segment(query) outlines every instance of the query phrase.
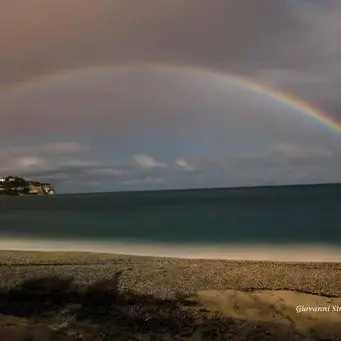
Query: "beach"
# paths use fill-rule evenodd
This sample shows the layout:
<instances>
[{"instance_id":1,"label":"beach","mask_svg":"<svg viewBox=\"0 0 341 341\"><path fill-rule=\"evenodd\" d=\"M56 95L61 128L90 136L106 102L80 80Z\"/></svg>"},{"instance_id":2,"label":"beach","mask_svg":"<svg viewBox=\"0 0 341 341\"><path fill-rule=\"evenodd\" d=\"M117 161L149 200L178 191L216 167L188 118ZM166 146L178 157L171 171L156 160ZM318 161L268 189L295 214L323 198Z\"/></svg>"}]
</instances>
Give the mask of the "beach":
<instances>
[{"instance_id":1,"label":"beach","mask_svg":"<svg viewBox=\"0 0 341 341\"><path fill-rule=\"evenodd\" d=\"M0 339L13 340L50 340L237 340L338 340L341 333L341 263L240 261L170 258L160 257L150 257L78 252L0 251Z\"/></svg>"}]
</instances>

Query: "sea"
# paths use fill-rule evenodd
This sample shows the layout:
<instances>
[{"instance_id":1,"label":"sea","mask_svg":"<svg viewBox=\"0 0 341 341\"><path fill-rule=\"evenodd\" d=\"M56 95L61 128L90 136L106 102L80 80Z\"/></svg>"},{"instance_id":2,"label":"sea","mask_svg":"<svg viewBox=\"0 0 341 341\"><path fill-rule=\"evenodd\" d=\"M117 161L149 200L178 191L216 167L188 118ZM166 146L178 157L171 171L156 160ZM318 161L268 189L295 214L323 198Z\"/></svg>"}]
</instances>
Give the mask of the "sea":
<instances>
[{"instance_id":1,"label":"sea","mask_svg":"<svg viewBox=\"0 0 341 341\"><path fill-rule=\"evenodd\" d=\"M0 196L0 249L107 252L121 254L161 256L187 258L214 258L240 260L299 261L341 262L341 184L319 184L313 185L273 186L257 187L146 191L79 194L62 194L54 196L20 197Z\"/></svg>"}]
</instances>

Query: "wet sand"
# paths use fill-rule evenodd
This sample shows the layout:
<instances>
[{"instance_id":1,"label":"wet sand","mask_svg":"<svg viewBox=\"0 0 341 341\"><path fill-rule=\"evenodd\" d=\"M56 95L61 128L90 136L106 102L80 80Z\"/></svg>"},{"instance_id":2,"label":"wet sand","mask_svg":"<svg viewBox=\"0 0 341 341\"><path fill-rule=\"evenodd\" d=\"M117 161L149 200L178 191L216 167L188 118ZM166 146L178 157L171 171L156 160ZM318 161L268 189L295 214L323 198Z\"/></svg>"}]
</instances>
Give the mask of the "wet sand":
<instances>
[{"instance_id":1,"label":"wet sand","mask_svg":"<svg viewBox=\"0 0 341 341\"><path fill-rule=\"evenodd\" d=\"M175 340L340 340L341 330L341 263L294 263L183 259L69 252L42 252L0 251L0 340L29 340L23 338L31 335L31 340Z\"/></svg>"}]
</instances>

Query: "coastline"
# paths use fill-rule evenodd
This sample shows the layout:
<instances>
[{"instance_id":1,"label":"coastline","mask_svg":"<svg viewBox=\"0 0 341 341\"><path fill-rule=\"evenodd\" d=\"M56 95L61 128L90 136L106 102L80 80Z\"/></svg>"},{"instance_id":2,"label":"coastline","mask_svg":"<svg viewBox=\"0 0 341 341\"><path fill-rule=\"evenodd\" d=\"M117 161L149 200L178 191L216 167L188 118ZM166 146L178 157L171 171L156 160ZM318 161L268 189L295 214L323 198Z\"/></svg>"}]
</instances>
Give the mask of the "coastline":
<instances>
[{"instance_id":1,"label":"coastline","mask_svg":"<svg viewBox=\"0 0 341 341\"><path fill-rule=\"evenodd\" d=\"M75 333L81 333L83 339L94 340L95 334L105 330L106 335L129 335L136 340L149 340L152 334L159 335L160 340L170 340L176 336L183 340L213 340L213 334L220 329L222 340L233 334L240 339L265 336L267 340L300 340L303 336L308 340L336 339L341 333L341 263L239 261L153 257L78 252L0 251L0 269L1 321L8 319L23 319L33 328L42 328L42 321L47 332L57 332L68 340L75 339ZM326 307L321 311L303 311L308 307ZM301 312L296 311L298 305L304 308ZM340 311L331 311L334 307L340 307ZM9 330L1 327L0 334ZM202 339L205 330L211 331ZM69 322L65 315L74 317Z\"/></svg>"},{"instance_id":2,"label":"coastline","mask_svg":"<svg viewBox=\"0 0 341 341\"><path fill-rule=\"evenodd\" d=\"M79 252L95 254L110 254L140 256L159 257L189 259L208 259L238 261L300 262L319 262L324 263L328 262L341 263L341 244L332 245L328 244L299 244L239 243L206 244L196 243L191 244L185 243L147 242L139 240L133 241L76 240L64 239L54 239L12 236L8 235L2 235L0 239L0 250L33 252L37 251L46 252Z\"/></svg>"}]
</instances>

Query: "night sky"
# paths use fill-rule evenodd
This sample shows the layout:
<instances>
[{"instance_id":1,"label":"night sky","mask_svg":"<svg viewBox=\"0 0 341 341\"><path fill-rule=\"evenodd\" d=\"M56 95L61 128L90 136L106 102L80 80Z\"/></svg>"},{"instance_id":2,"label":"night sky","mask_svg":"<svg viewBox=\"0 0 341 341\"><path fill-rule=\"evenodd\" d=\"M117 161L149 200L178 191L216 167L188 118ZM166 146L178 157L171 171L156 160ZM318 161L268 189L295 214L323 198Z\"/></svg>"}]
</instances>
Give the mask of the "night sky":
<instances>
[{"instance_id":1,"label":"night sky","mask_svg":"<svg viewBox=\"0 0 341 341\"><path fill-rule=\"evenodd\" d=\"M124 0L62 0L51 2L40 0L13 0L1 5L0 18L0 175L16 175L51 182L59 192L75 192L182 188L328 182L341 181L341 134L296 109L237 86L229 74L245 76L257 82L282 90L303 100L341 122L341 2L337 0L309 1L257 0L146 0L138 2Z\"/></svg>"}]
</instances>

